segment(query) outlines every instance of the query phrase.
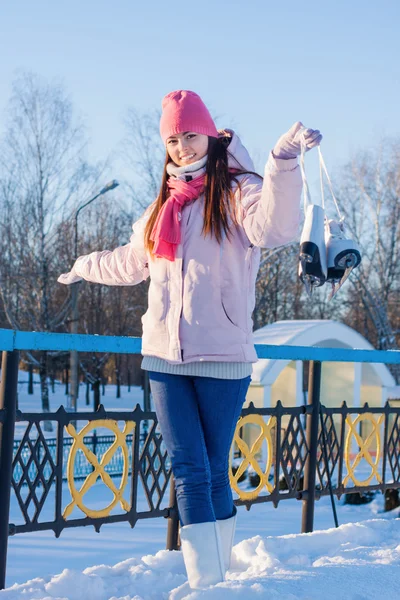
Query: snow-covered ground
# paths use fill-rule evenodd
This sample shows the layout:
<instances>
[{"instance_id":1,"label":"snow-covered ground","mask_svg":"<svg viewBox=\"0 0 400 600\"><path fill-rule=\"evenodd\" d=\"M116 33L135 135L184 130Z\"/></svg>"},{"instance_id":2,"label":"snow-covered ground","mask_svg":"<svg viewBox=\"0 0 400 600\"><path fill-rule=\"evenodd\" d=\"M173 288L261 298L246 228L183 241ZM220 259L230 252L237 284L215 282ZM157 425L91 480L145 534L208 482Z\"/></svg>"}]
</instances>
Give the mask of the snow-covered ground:
<instances>
[{"instance_id":1,"label":"snow-covered ground","mask_svg":"<svg viewBox=\"0 0 400 600\"><path fill-rule=\"evenodd\" d=\"M339 529L322 530L309 534L269 535L277 530L298 529L300 516L300 505L290 501L276 511L269 505L254 507L250 512L240 511L231 568L225 582L200 592L193 592L185 598L240 599L321 600L370 600L382 597L399 598L400 580L400 518L378 518L340 525ZM182 553L163 550L165 542L165 524L158 519L137 525L133 531L126 527L107 526L100 534L89 533L85 530L67 531L58 541L45 534L21 535L10 541L8 589L0 593L0 600L54 599L63 600L167 600L172 590L186 581ZM342 507L339 513L343 522L351 517L361 520L372 509L348 508ZM327 503L322 501L323 505L317 507L317 527L328 521L329 511ZM10 585L15 579L26 583Z\"/></svg>"},{"instance_id":2,"label":"snow-covered ground","mask_svg":"<svg viewBox=\"0 0 400 600\"><path fill-rule=\"evenodd\" d=\"M400 596L400 527L399 510L383 514L383 497L379 494L371 504L361 506L337 505L340 528L332 530L333 521L329 499L324 497L315 506L315 533L301 535L301 501L283 501L276 510L271 503L253 506L249 512L240 507L231 569L225 582L202 592L193 592L185 598L236 599L263 599L278 598L282 600L308 599L370 600L384 595L392 599ZM97 534L92 527L64 530L59 540L50 532L20 534L9 538L7 589L0 593L0 600L163 600L167 600L171 591L186 580L181 552L165 551L167 521L161 518L140 520L132 530L127 523L105 525ZM105 407L112 410L132 408L141 398L141 391L137 388L130 393L124 387L122 400L115 400L115 388L108 386L104 400ZM40 410L38 386L35 386L35 396L29 398L21 388L19 398L21 410ZM92 508L101 508L110 500L102 484L96 484L90 499ZM52 410L66 399L60 390L51 396ZM18 505L13 497L10 522L20 521ZM140 509L146 509L145 497L141 496L139 500ZM52 506L50 501L46 512L51 519Z\"/></svg>"}]
</instances>

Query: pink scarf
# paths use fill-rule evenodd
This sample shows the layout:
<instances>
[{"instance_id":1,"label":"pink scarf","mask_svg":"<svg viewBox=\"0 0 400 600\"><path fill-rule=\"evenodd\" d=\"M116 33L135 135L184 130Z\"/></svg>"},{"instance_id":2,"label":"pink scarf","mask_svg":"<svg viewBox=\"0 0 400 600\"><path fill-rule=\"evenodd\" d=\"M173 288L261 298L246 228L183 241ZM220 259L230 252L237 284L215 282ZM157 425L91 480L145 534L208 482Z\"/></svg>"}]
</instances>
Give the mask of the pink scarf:
<instances>
[{"instance_id":1,"label":"pink scarf","mask_svg":"<svg viewBox=\"0 0 400 600\"><path fill-rule=\"evenodd\" d=\"M163 205L159 212L151 234L150 239L155 242L153 252L155 256L165 258L171 261L175 260L176 249L181 240L181 231L180 227L181 211L181 207L187 202L198 198L204 187L205 174L191 181L187 182L170 177L166 183L170 191L170 196Z\"/></svg>"}]
</instances>

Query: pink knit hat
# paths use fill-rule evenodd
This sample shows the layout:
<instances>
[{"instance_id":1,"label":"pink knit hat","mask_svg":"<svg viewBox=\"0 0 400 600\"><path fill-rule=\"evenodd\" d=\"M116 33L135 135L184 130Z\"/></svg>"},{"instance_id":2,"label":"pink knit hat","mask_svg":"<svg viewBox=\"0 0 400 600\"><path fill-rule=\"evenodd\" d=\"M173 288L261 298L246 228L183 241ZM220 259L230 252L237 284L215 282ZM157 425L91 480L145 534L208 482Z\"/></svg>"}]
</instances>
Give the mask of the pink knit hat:
<instances>
[{"instance_id":1,"label":"pink knit hat","mask_svg":"<svg viewBox=\"0 0 400 600\"><path fill-rule=\"evenodd\" d=\"M218 137L218 132L211 116L207 108L199 96L195 92L184 90L178 90L170 93L165 96L162 102L162 114L160 124L160 131L161 137L165 145L168 138L173 135L187 131L191 131L213 137Z\"/></svg>"}]
</instances>

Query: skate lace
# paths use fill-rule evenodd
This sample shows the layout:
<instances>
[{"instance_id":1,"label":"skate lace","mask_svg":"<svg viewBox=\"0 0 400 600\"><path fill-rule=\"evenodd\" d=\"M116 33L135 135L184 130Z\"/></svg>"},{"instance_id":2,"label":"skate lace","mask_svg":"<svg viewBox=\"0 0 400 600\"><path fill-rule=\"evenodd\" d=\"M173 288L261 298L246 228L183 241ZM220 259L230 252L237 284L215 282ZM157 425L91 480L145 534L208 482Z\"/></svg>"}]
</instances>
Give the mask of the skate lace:
<instances>
[{"instance_id":1,"label":"skate lace","mask_svg":"<svg viewBox=\"0 0 400 600\"><path fill-rule=\"evenodd\" d=\"M327 228L328 226L330 236L335 239L346 239L346 236L345 231L343 225L343 221L339 222L332 220L331 221L327 221Z\"/></svg>"},{"instance_id":2,"label":"skate lace","mask_svg":"<svg viewBox=\"0 0 400 600\"><path fill-rule=\"evenodd\" d=\"M344 216L341 214L337 200L334 193L332 183L327 170L326 165L321 152L320 146L318 146L319 165L321 193L321 205L324 210L325 208L325 202L324 183L323 176L325 175L339 218L340 223L344 223ZM307 207L313 204L310 193L305 170L305 160L306 146L304 132L300 139L301 151L299 164L303 183L303 196L304 212L306 212ZM305 126L299 131L305 131Z\"/></svg>"}]
</instances>

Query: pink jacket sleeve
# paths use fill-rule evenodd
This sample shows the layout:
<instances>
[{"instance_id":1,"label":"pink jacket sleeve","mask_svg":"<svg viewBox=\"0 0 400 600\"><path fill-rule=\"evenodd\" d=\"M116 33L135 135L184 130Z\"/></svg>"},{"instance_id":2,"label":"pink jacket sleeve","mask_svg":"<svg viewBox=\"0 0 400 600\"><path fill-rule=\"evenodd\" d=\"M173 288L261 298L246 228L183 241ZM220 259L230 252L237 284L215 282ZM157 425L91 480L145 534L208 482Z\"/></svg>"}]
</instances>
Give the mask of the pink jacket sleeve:
<instances>
[{"instance_id":1,"label":"pink jacket sleeve","mask_svg":"<svg viewBox=\"0 0 400 600\"><path fill-rule=\"evenodd\" d=\"M271 154L265 167L264 182L252 175L245 177L241 183L242 192L240 205L241 209L240 221L251 244L261 247L272 248L285 244L294 240L298 235L300 219L300 207L302 184L300 170L296 159L275 159Z\"/></svg>"},{"instance_id":2,"label":"pink jacket sleeve","mask_svg":"<svg viewBox=\"0 0 400 600\"><path fill-rule=\"evenodd\" d=\"M112 251L107 250L94 252L90 254L79 257L75 263L74 268L76 275L88 281L113 286L124 286L135 285L147 279L149 275L147 256L144 246L144 231L148 216L148 209L143 216L132 226L133 233L128 244L117 248Z\"/></svg>"}]
</instances>

